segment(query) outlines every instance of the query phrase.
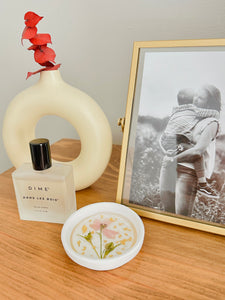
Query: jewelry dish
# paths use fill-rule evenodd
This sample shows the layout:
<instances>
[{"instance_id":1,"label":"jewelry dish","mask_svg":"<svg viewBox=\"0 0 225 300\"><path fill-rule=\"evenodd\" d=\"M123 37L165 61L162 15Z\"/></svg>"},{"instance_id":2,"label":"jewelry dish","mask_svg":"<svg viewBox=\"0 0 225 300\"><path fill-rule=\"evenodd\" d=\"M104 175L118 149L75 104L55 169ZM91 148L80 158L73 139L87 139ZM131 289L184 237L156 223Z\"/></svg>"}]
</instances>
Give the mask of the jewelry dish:
<instances>
[{"instance_id":1,"label":"jewelry dish","mask_svg":"<svg viewBox=\"0 0 225 300\"><path fill-rule=\"evenodd\" d=\"M132 210L126 206L120 204L107 202L102 202L89 205L82 208L73 213L66 221L62 229L61 236L62 243L66 253L76 263L87 268L95 270L110 270L121 266L128 262L136 256L142 247L145 232L143 223L140 217Z\"/></svg>"}]
</instances>

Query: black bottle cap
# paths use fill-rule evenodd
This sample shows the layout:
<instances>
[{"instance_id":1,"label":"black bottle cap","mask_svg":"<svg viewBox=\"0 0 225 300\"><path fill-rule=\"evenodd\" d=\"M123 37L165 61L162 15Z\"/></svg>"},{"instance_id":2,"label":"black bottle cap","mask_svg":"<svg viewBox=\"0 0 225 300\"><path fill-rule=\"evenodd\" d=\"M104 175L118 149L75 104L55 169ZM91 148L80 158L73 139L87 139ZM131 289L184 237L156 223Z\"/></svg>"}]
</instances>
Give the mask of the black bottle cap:
<instances>
[{"instance_id":1,"label":"black bottle cap","mask_svg":"<svg viewBox=\"0 0 225 300\"><path fill-rule=\"evenodd\" d=\"M29 142L30 148L31 156L33 167L36 170L44 170L50 168L52 165L51 159L51 155L49 141L48 139L40 138L39 139L35 139Z\"/></svg>"}]
</instances>

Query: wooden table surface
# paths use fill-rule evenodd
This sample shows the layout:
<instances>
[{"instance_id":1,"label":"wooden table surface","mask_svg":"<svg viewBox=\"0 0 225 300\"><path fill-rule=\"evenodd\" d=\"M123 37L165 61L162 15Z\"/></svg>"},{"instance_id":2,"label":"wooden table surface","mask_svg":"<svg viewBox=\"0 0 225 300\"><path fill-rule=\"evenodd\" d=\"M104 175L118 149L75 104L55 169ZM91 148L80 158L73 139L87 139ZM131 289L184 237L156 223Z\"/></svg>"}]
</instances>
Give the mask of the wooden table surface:
<instances>
[{"instance_id":1,"label":"wooden table surface","mask_svg":"<svg viewBox=\"0 0 225 300\"><path fill-rule=\"evenodd\" d=\"M87 269L78 265L71 260L67 256L62 246L60 237L62 225L58 224L23 221L19 219L11 175L13 168L0 175L0 192L1 210L0 215L1 225L0 232L1 236L0 249L1 264L0 283L0 299L110 299L190 299L210 300L215 299L225 299L225 237L195 230L148 219L142 217L146 233L143 247L139 253L133 260L121 267L110 271L95 271ZM120 146L114 146L110 162L103 176L94 184L90 188L77 192L77 198L78 208L91 203L102 201L115 201L116 195L120 153ZM72 160L79 152L80 146L79 141L64 139L52 146L53 158L60 160Z\"/></svg>"}]
</instances>

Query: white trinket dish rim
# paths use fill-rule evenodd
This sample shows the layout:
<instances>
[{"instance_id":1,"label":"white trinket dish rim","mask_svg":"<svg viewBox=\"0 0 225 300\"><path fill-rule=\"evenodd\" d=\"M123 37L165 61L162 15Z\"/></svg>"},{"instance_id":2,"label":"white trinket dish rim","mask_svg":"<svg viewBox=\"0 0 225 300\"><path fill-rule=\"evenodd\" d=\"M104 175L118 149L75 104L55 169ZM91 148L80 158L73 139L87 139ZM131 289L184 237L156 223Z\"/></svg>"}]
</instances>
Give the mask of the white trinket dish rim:
<instances>
[{"instance_id":1,"label":"white trinket dish rim","mask_svg":"<svg viewBox=\"0 0 225 300\"><path fill-rule=\"evenodd\" d=\"M95 270L109 270L117 268L125 264L131 260L137 255L141 248L144 240L145 231L143 223L140 217L132 210L126 206L117 203L109 202L101 202L97 203L91 204L79 209L70 216L66 221L63 226L61 233L61 238L64 249L69 258L78 264L87 268ZM71 245L70 238L73 230L75 226L81 222L81 221L98 213L110 213L117 214L127 219L134 227L136 231L137 238L133 246L124 253L118 256L114 257L101 259L84 256L74 251Z\"/></svg>"}]
</instances>

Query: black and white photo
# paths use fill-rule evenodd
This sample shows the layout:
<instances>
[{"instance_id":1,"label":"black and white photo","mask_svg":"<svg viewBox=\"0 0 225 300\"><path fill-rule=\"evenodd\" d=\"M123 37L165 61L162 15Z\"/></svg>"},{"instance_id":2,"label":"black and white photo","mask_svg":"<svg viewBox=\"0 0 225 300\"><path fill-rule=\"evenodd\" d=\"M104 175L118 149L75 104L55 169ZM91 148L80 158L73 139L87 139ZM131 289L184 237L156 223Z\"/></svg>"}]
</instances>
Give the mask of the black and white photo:
<instances>
[{"instance_id":1,"label":"black and white photo","mask_svg":"<svg viewBox=\"0 0 225 300\"><path fill-rule=\"evenodd\" d=\"M146 211L150 211L167 216L172 216L184 219L203 222L223 227L225 223L225 91L225 47L180 47L146 48L140 49L137 70L127 148L122 195L123 203L135 208Z\"/></svg>"}]
</instances>

